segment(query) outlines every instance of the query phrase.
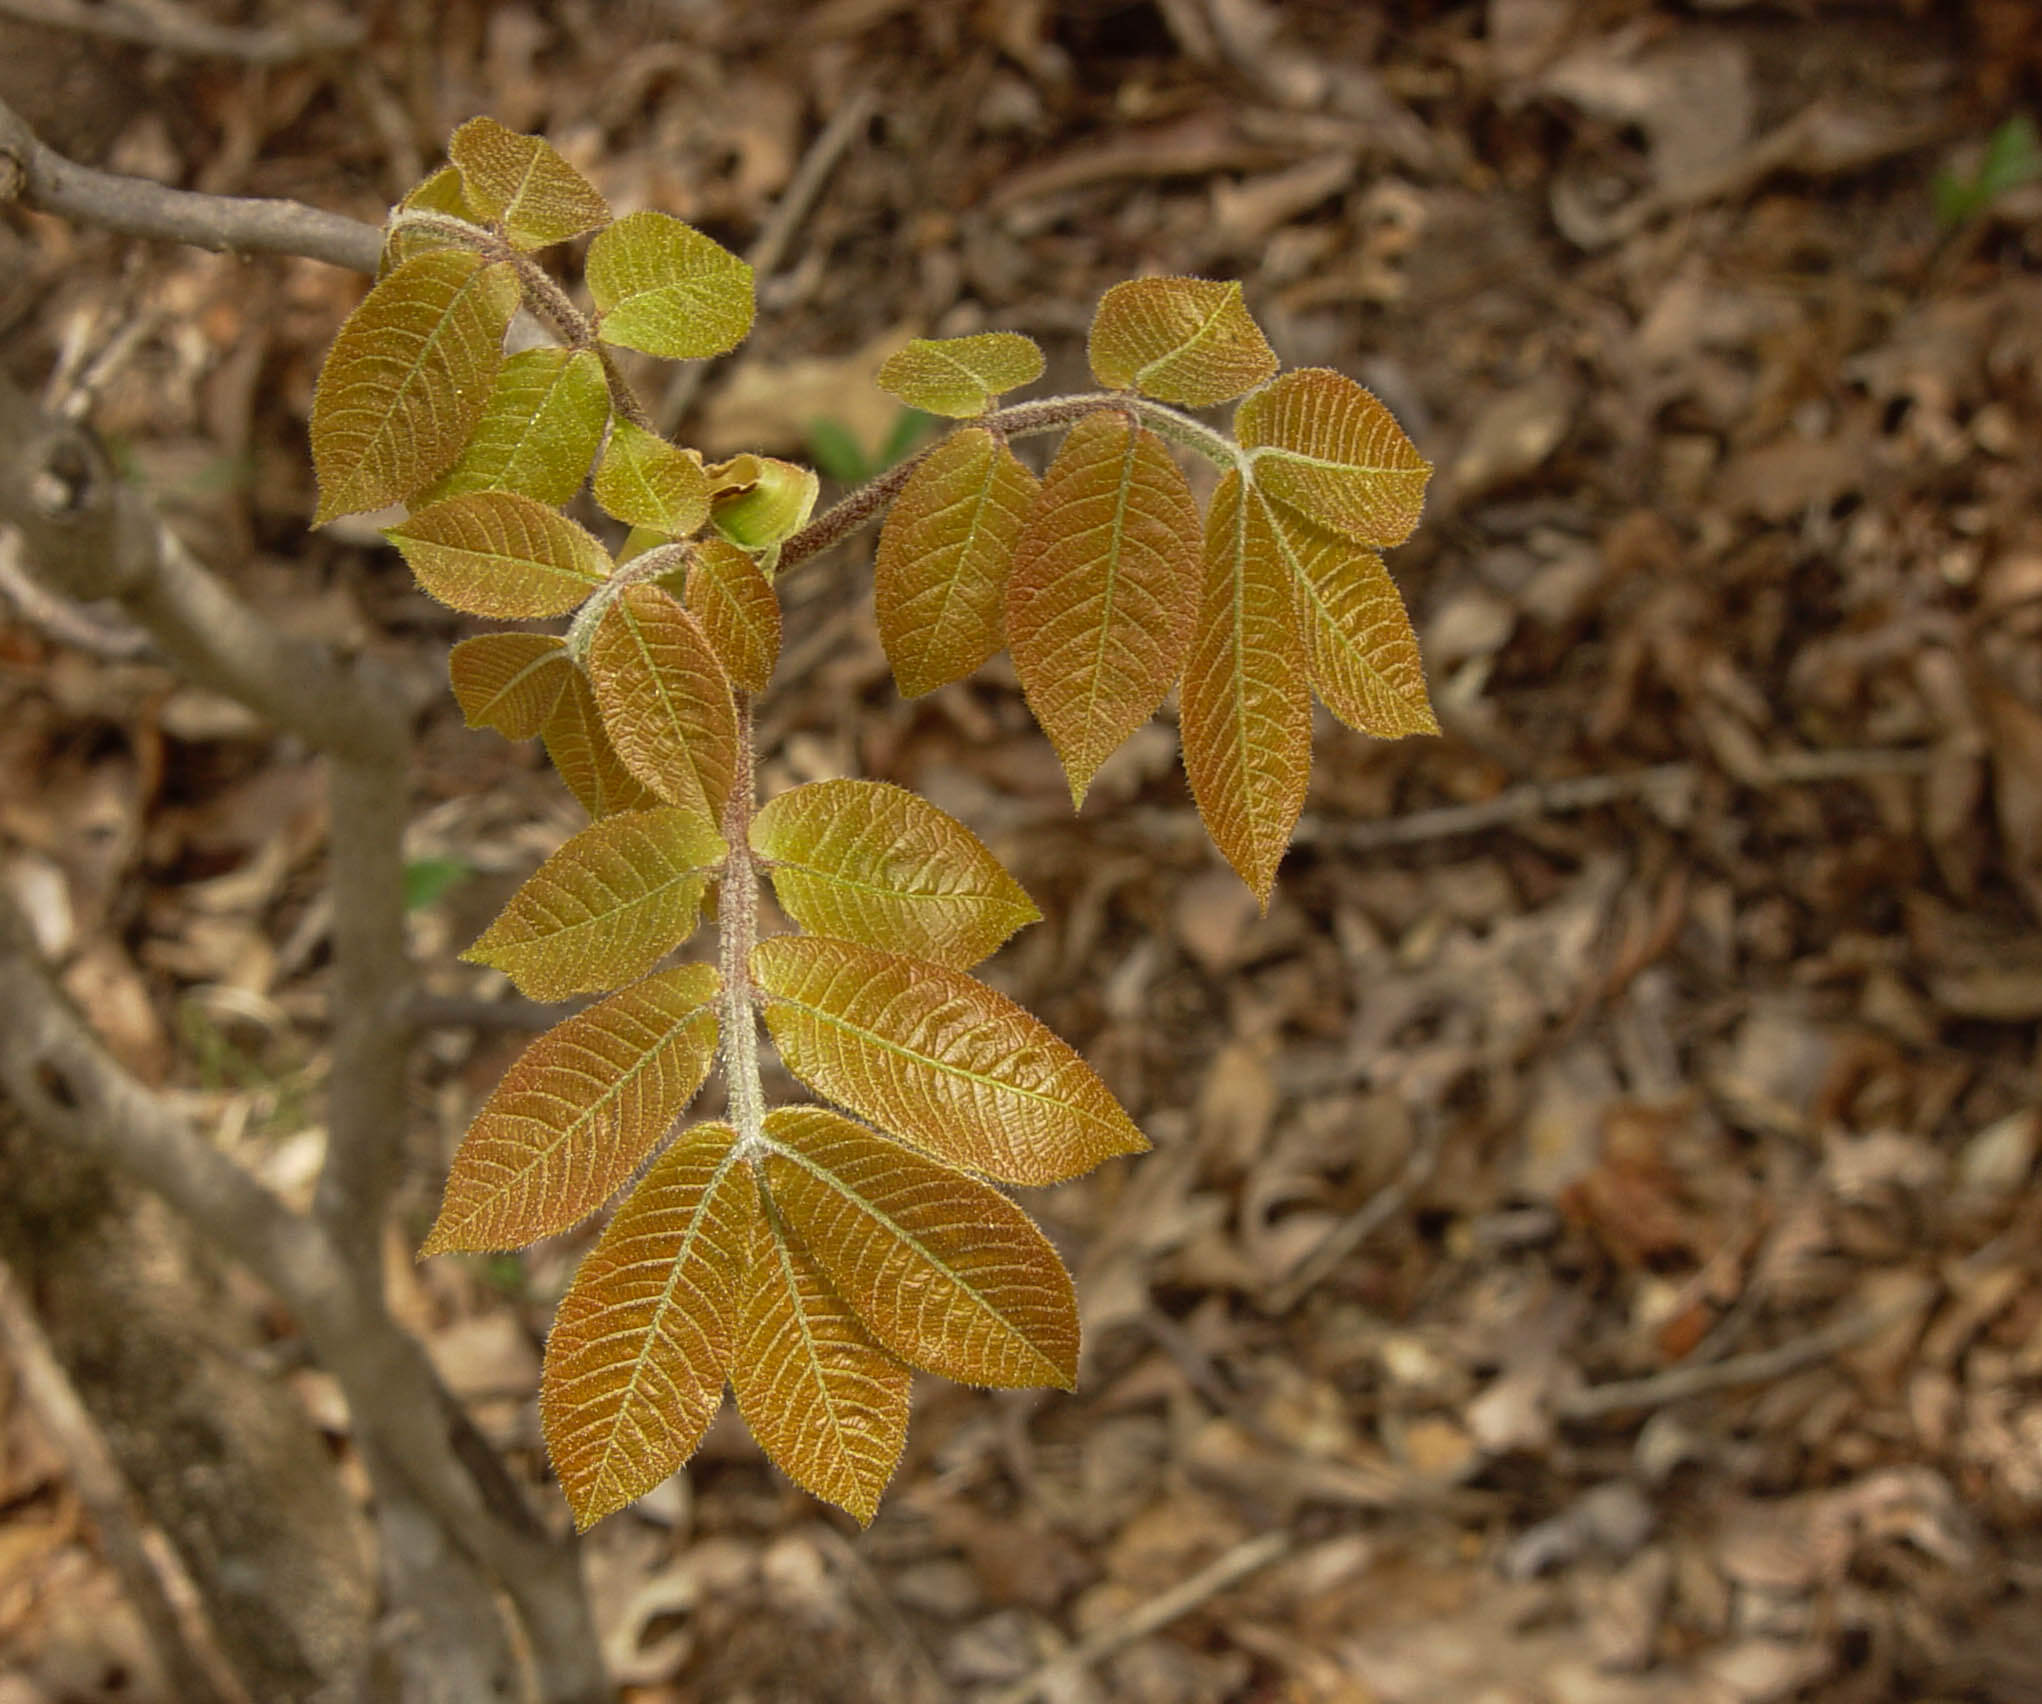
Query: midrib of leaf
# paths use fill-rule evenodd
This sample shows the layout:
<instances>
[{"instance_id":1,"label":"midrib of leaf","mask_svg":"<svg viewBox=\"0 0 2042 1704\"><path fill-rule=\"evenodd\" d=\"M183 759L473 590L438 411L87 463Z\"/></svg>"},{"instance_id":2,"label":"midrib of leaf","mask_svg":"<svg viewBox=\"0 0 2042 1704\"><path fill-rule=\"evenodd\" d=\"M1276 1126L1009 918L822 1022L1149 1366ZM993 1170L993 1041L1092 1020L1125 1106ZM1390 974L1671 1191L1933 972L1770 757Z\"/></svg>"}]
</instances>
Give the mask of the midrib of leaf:
<instances>
[{"instance_id":1,"label":"midrib of leaf","mask_svg":"<svg viewBox=\"0 0 2042 1704\"><path fill-rule=\"evenodd\" d=\"M1329 635L1342 651L1389 695L1400 700L1405 697L1384 675L1371 658L1354 645L1329 613L1327 604L1310 577L1304 571L1287 532L1265 513L1265 522L1289 571L1293 584L1301 589L1319 620L1319 631ZM1244 492L1244 499L1251 495L1266 508L1270 500L1250 483Z\"/></svg>"},{"instance_id":2,"label":"midrib of leaf","mask_svg":"<svg viewBox=\"0 0 2042 1704\"><path fill-rule=\"evenodd\" d=\"M551 924L550 934L556 938L577 939L584 932L610 922L637 907L648 907L675 887L690 880L705 880L713 866L693 867L675 872L635 897L628 897L620 893L601 872L583 865L581 870L592 886L613 901L607 910L591 911L579 921L568 922L546 905L535 902L547 923ZM536 943L526 940L513 946L529 946Z\"/></svg>"},{"instance_id":3,"label":"midrib of leaf","mask_svg":"<svg viewBox=\"0 0 2042 1704\"><path fill-rule=\"evenodd\" d=\"M1387 463L1361 463L1317 456L1283 446L1260 446L1247 453L1250 463L1266 458L1286 461L1324 471L1349 474L1412 475L1422 471L1421 467L1400 466Z\"/></svg>"},{"instance_id":4,"label":"midrib of leaf","mask_svg":"<svg viewBox=\"0 0 2042 1704\"><path fill-rule=\"evenodd\" d=\"M825 1376L806 1306L802 1305L800 1289L793 1271L787 1244L788 1233L768 1197L762 1203L768 1236L789 1300L789 1311L794 1315L802 1346L804 1359L813 1371L815 1383L821 1393L831 1442L839 1456L847 1458L851 1455L832 1380Z\"/></svg>"},{"instance_id":5,"label":"midrib of leaf","mask_svg":"<svg viewBox=\"0 0 2042 1704\"><path fill-rule=\"evenodd\" d=\"M683 768L695 797L690 803L698 803L703 814L714 820L717 813L709 798L699 767L683 729L688 725L679 714L675 699L667 690L665 672L656 662L638 619L628 606L620 602L617 607L625 622L642 664L653 685L660 705L680 747Z\"/></svg>"},{"instance_id":6,"label":"midrib of leaf","mask_svg":"<svg viewBox=\"0 0 2042 1704\"><path fill-rule=\"evenodd\" d=\"M1138 388L1160 368L1194 350L1214 332L1221 318L1232 304L1232 294L1223 294L1216 306L1201 325L1183 343L1136 370L1135 383Z\"/></svg>"},{"instance_id":7,"label":"midrib of leaf","mask_svg":"<svg viewBox=\"0 0 2042 1704\"><path fill-rule=\"evenodd\" d=\"M403 375L397 386L398 395L405 394L424 368L429 354L437 345L440 337L461 304L489 270L489 262L475 268L449 297L432 329L420 339L414 359L398 362ZM373 454L391 434L399 411L394 407L384 412L367 448L355 457L357 466L375 459Z\"/></svg>"},{"instance_id":8,"label":"midrib of leaf","mask_svg":"<svg viewBox=\"0 0 2042 1704\"><path fill-rule=\"evenodd\" d=\"M962 505L969 504L972 510L957 561L960 567L971 558L980 533L987 505L991 503L993 490L1001 470L999 459L1002 452L1000 441L994 437L986 475L975 498L968 496L937 510L928 518L932 521ZM959 596L959 573L953 572L944 576L941 586L941 602L931 630L937 634L945 632L954 600Z\"/></svg>"},{"instance_id":9,"label":"midrib of leaf","mask_svg":"<svg viewBox=\"0 0 2042 1704\"><path fill-rule=\"evenodd\" d=\"M1141 439L1141 429L1130 421L1122 460L1114 513L1109 528L1112 544L1107 556L1108 568L1102 592L1102 605L1093 665L1089 674L1085 721L1088 738L1092 737L1118 584L1132 474Z\"/></svg>"},{"instance_id":10,"label":"midrib of leaf","mask_svg":"<svg viewBox=\"0 0 2042 1704\"><path fill-rule=\"evenodd\" d=\"M484 713L484 720L509 698L513 692L539 671L565 663L564 653L557 649L536 657L519 668L516 673L485 701L480 708Z\"/></svg>"},{"instance_id":11,"label":"midrib of leaf","mask_svg":"<svg viewBox=\"0 0 2042 1704\"><path fill-rule=\"evenodd\" d=\"M796 859L757 860L765 869L783 868L881 898L910 901L919 904L967 906L981 905L998 907L1005 913L1022 914L1022 908L995 895L973 891L918 889L885 886L876 882L839 874ZM932 855L919 867L922 873L940 862L941 853ZM1023 917L1023 923L1036 920Z\"/></svg>"}]
</instances>

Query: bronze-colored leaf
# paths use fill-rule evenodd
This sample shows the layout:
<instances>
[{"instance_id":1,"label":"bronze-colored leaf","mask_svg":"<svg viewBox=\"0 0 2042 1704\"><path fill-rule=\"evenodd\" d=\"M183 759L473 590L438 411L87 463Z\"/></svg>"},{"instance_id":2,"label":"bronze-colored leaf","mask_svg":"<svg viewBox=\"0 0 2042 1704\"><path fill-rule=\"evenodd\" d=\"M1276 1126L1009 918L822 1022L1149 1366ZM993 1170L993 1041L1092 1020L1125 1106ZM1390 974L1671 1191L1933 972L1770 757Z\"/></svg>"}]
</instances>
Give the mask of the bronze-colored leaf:
<instances>
[{"instance_id":1,"label":"bronze-colored leaf","mask_svg":"<svg viewBox=\"0 0 2042 1704\"><path fill-rule=\"evenodd\" d=\"M460 174L466 200L486 219L500 224L511 242L522 249L536 249L559 243L609 221L609 210L599 191L542 138L512 132L489 117L476 117L462 124L451 137L447 153Z\"/></svg>"},{"instance_id":2,"label":"bronze-colored leaf","mask_svg":"<svg viewBox=\"0 0 2042 1704\"><path fill-rule=\"evenodd\" d=\"M731 786L737 751L736 711L728 678L699 623L679 602L654 585L640 584L622 590L598 623L589 649L589 673L612 746L631 773L668 803L696 809L718 823Z\"/></svg>"},{"instance_id":3,"label":"bronze-colored leaf","mask_svg":"<svg viewBox=\"0 0 2042 1704\"><path fill-rule=\"evenodd\" d=\"M579 1268L548 1334L539 1410L548 1453L581 1531L645 1494L677 1470L695 1449L720 1405L732 1354L737 1308L733 1285L748 1251L760 1200L751 1167L736 1156L736 1132L726 1125L704 1124L687 1133L648 1171Z\"/></svg>"},{"instance_id":4,"label":"bronze-colored leaf","mask_svg":"<svg viewBox=\"0 0 2042 1704\"><path fill-rule=\"evenodd\" d=\"M897 1145L837 1114L815 1107L783 1107L766 1114L766 1176L771 1197L822 1270L880 1344L902 1360L970 1385L1075 1387L1080 1327L1070 1280L1047 1239L1015 1205L982 1181Z\"/></svg>"},{"instance_id":5,"label":"bronze-colored leaf","mask_svg":"<svg viewBox=\"0 0 2042 1704\"><path fill-rule=\"evenodd\" d=\"M504 362L475 430L454 466L421 497L419 506L469 492L494 489L516 492L554 508L568 502L585 482L609 411L609 394L600 359L593 351L543 346L514 353Z\"/></svg>"},{"instance_id":6,"label":"bronze-colored leaf","mask_svg":"<svg viewBox=\"0 0 2042 1704\"><path fill-rule=\"evenodd\" d=\"M887 513L876 555L874 593L879 632L901 693L914 698L974 671L1004 644L1004 606L1015 547L1039 483L1004 444L981 427L958 430L924 457Z\"/></svg>"},{"instance_id":7,"label":"bronze-colored leaf","mask_svg":"<svg viewBox=\"0 0 2042 1704\"><path fill-rule=\"evenodd\" d=\"M421 1254L517 1248L572 1227L614 1195L667 1133L705 1079L716 1049L717 1021L712 1004L720 981L714 967L696 964L655 975L567 1019L534 1041L506 1073L475 1119L456 1154L441 1210Z\"/></svg>"},{"instance_id":8,"label":"bronze-colored leaf","mask_svg":"<svg viewBox=\"0 0 2042 1704\"><path fill-rule=\"evenodd\" d=\"M982 415L1000 393L1034 382L1045 370L1045 356L1032 339L1012 332L992 332L938 340L915 338L885 361L876 377L877 387L912 407L943 416L965 418Z\"/></svg>"},{"instance_id":9,"label":"bronze-colored leaf","mask_svg":"<svg viewBox=\"0 0 2042 1704\"><path fill-rule=\"evenodd\" d=\"M1093 373L1108 388L1128 390L1187 407L1205 407L1238 397L1277 372L1277 358L1246 307L1240 284L1183 277L1154 277L1116 284L1101 299L1091 328L1088 351Z\"/></svg>"},{"instance_id":10,"label":"bronze-colored leaf","mask_svg":"<svg viewBox=\"0 0 2042 1704\"><path fill-rule=\"evenodd\" d=\"M611 747L592 688L580 669L573 669L558 701L541 730L547 753L560 777L593 819L600 819L619 812L647 809L661 804L660 797L636 779Z\"/></svg>"},{"instance_id":11,"label":"bronze-colored leaf","mask_svg":"<svg viewBox=\"0 0 2042 1704\"><path fill-rule=\"evenodd\" d=\"M627 421L616 421L594 477L594 496L605 511L632 526L652 529L670 538L692 533L708 519L710 491L700 458Z\"/></svg>"},{"instance_id":12,"label":"bronze-colored leaf","mask_svg":"<svg viewBox=\"0 0 2042 1704\"><path fill-rule=\"evenodd\" d=\"M1077 806L1101 764L1160 704L1182 668L1198 593L1199 520L1189 486L1161 440L1115 413L1089 416L1071 430L1041 485L1015 550L1004 615L1008 642L1031 709L1058 752Z\"/></svg>"},{"instance_id":13,"label":"bronze-colored leaf","mask_svg":"<svg viewBox=\"0 0 2042 1704\"><path fill-rule=\"evenodd\" d=\"M706 537L692 544L685 586L684 606L695 616L733 685L749 693L764 692L771 679L781 645L781 611L773 586L752 555L720 537Z\"/></svg>"},{"instance_id":14,"label":"bronze-colored leaf","mask_svg":"<svg viewBox=\"0 0 2042 1704\"><path fill-rule=\"evenodd\" d=\"M561 513L526 496L507 491L474 491L436 503L385 534L400 550L424 591L456 609L500 619L545 618L575 608L608 576L612 562L600 542Z\"/></svg>"},{"instance_id":15,"label":"bronze-colored leaf","mask_svg":"<svg viewBox=\"0 0 2042 1704\"><path fill-rule=\"evenodd\" d=\"M1114 1156L1143 1151L1148 1144L1100 1079L1076 1052L1021 1007L960 971L851 942L810 935L781 935L759 942L751 957L754 977L766 996L765 1019L787 1069L818 1092L951 1163L1012 1184L1041 1185L1075 1176Z\"/></svg>"},{"instance_id":16,"label":"bronze-colored leaf","mask_svg":"<svg viewBox=\"0 0 2042 1704\"><path fill-rule=\"evenodd\" d=\"M1365 543L1387 548L1404 541L1417 524L1431 468L1382 403L1352 379L1328 369L1305 369L1287 374L1245 400L1234 415L1238 442L1253 452L1253 480L1268 493L1322 525Z\"/></svg>"},{"instance_id":17,"label":"bronze-colored leaf","mask_svg":"<svg viewBox=\"0 0 2042 1704\"><path fill-rule=\"evenodd\" d=\"M540 734L574 671L561 640L549 635L520 632L489 633L462 641L451 650L449 669L453 690L469 728L491 727L511 739L524 741Z\"/></svg>"}]
</instances>

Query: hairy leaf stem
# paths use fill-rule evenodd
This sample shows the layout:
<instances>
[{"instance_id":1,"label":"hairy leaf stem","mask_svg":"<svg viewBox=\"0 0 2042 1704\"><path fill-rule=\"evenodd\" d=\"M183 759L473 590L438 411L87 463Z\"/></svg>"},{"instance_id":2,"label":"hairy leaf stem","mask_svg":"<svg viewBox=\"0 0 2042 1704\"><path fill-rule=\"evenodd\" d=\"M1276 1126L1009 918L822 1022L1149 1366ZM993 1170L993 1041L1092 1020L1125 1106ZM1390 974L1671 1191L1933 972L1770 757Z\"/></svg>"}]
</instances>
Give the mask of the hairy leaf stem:
<instances>
[{"instance_id":1,"label":"hairy leaf stem","mask_svg":"<svg viewBox=\"0 0 2042 1704\"><path fill-rule=\"evenodd\" d=\"M736 698L738 735L736 761L721 828L728 847L718 899L719 961L722 982L718 995L719 1044L727 1098L727 1117L739 1136L738 1153L746 1157L764 1150L764 1094L759 1062L758 1017L753 998L750 957L757 935L758 907L757 871L748 836L756 804L754 731L750 695L738 691Z\"/></svg>"}]
</instances>

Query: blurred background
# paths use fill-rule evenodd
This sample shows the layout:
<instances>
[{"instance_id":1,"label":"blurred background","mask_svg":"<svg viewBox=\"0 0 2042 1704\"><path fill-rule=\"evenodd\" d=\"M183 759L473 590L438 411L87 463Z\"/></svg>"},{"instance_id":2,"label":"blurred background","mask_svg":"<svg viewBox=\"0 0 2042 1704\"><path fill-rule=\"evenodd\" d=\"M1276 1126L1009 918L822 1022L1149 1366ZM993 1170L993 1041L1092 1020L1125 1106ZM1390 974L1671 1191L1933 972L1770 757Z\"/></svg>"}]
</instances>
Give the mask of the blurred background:
<instances>
[{"instance_id":1,"label":"blurred background","mask_svg":"<svg viewBox=\"0 0 2042 1704\"><path fill-rule=\"evenodd\" d=\"M2042 1697L2042 1223L2035 1194L2042 947L2042 14L2035 5L1736 0L576 0L312 9L277 0L134 0L144 40L110 39L102 7L0 0L0 94L72 157L192 189L294 198L377 221L468 115L544 133L623 210L664 208L760 262L758 331L668 398L683 443L804 457L840 486L902 455L923 428L869 382L905 338L1014 328L1050 350L1047 390L1080 387L1090 308L1109 283L1151 271L1237 278L1287 364L1336 366L1377 390L1438 468L1425 524L1390 560L1417 624L1445 736L1380 745L1324 723L1305 818L1267 918L1204 842L1163 715L1112 760L1079 818L1004 661L913 704L894 693L870 618L870 534L789 580L787 660L762 714L767 786L853 773L916 787L987 837L1046 913L989 970L1094 1061L1158 1149L1029 1200L1077 1272L1089 1340L1076 1396L920 1387L905 1467L867 1533L777 1480L728 1413L691 1469L585 1543L598 1617L627 1699L1609 1704ZM240 260L131 241L11 209L0 220L0 359L18 382L75 396L198 554L289 629L384 657L412 693L420 734L409 873L425 984L475 1021L434 1030L413 1068L415 1179L390 1247L394 1303L523 1478L544 1479L533 1398L542 1332L588 1234L509 1258L411 1264L454 1141L530 1031L496 978L453 957L579 816L534 749L465 730L444 686L445 650L475 626L426 599L371 531L308 532L311 380L363 280L308 261ZM234 706L34 607L0 539L0 869L101 1034L271 1184L303 1196L324 1142L323 794L313 762ZM38 1410L0 1363L0 1701L169 1699ZM308 1408L350 1485L345 1413L261 1292L231 1277L219 1303Z\"/></svg>"}]
</instances>

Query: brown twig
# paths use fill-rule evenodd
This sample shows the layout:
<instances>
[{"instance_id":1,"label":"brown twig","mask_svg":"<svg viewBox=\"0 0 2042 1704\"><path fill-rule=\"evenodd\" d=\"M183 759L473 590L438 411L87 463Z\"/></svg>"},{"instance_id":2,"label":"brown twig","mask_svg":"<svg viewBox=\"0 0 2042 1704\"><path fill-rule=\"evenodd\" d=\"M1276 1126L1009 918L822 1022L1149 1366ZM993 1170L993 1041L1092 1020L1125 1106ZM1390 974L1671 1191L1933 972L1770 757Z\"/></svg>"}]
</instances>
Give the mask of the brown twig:
<instances>
[{"instance_id":1,"label":"brown twig","mask_svg":"<svg viewBox=\"0 0 2042 1704\"><path fill-rule=\"evenodd\" d=\"M1332 1227L1281 1284L1274 1286L1262 1302L1263 1310L1272 1315L1284 1314L1379 1229L1402 1213L1435 1171L1443 1142L1438 1116L1428 1109L1419 1109L1414 1145L1399 1176L1375 1192L1361 1207Z\"/></svg>"},{"instance_id":2,"label":"brown twig","mask_svg":"<svg viewBox=\"0 0 2042 1704\"><path fill-rule=\"evenodd\" d=\"M338 53L359 45L367 32L359 19L315 14L292 23L246 28L219 25L192 15L167 0L147 0L147 4L127 3L84 4L84 0L0 0L0 12L28 22L196 57L230 58L258 65L279 65L322 54Z\"/></svg>"}]
</instances>

